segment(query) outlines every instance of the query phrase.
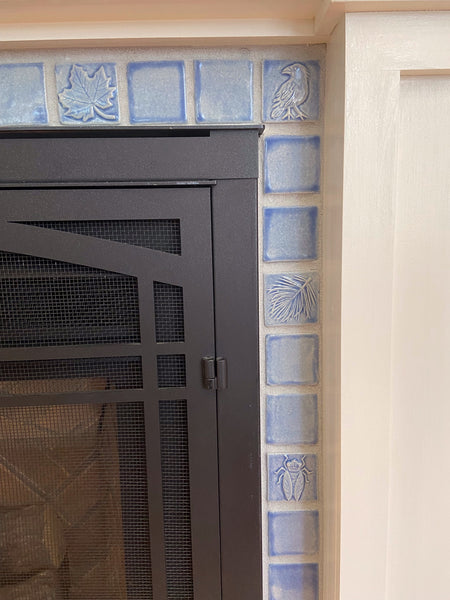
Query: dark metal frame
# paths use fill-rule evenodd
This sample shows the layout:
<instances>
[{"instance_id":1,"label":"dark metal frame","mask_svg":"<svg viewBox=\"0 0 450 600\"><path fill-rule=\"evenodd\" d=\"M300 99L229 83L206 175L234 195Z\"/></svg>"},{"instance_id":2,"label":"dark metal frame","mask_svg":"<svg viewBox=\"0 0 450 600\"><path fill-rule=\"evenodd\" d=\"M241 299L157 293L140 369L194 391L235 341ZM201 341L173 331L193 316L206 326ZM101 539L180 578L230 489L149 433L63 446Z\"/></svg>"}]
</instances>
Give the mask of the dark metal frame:
<instances>
[{"instance_id":1,"label":"dark metal frame","mask_svg":"<svg viewBox=\"0 0 450 600\"><path fill-rule=\"evenodd\" d=\"M241 598L260 600L262 596L261 567L259 398L257 246L258 127L232 128L171 128L115 128L0 131L0 188L12 190L39 189L108 188L138 188L155 187L210 188L213 241L213 261L216 357L225 357L228 364L228 387L217 392L217 419L222 600ZM18 351L0 350L0 359L12 360L15 353L33 358L31 348ZM83 395L83 402L111 401L111 396L99 392ZM64 357L66 348L46 348L47 356ZM164 597L164 589L154 589L156 600ZM117 395L117 401L123 401L124 395L119 391L107 393ZM198 314L194 316L200 328L204 315ZM141 393L136 389L131 396L135 402ZM196 600L217 600L199 594ZM19 404L33 403L33 398L29 398ZM208 568L200 575L208 579ZM211 577L217 566L211 563ZM57 395L51 402L58 402Z\"/></svg>"}]
</instances>

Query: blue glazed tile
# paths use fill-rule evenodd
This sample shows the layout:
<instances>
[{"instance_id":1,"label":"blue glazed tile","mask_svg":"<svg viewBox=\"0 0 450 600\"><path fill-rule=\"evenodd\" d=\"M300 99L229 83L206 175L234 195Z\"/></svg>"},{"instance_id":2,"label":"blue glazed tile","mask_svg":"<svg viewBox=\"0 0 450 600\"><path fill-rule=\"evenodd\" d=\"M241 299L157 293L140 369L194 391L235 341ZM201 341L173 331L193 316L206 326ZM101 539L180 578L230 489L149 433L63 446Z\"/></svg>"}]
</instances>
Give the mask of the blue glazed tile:
<instances>
[{"instance_id":1,"label":"blue glazed tile","mask_svg":"<svg viewBox=\"0 0 450 600\"><path fill-rule=\"evenodd\" d=\"M274 564L269 566L269 600L318 600L319 596L319 581L318 564L314 563L306 563L304 564Z\"/></svg>"},{"instance_id":2,"label":"blue glazed tile","mask_svg":"<svg viewBox=\"0 0 450 600\"><path fill-rule=\"evenodd\" d=\"M320 188L320 136L272 136L265 139L265 193L318 192Z\"/></svg>"},{"instance_id":3,"label":"blue glazed tile","mask_svg":"<svg viewBox=\"0 0 450 600\"><path fill-rule=\"evenodd\" d=\"M43 63L26 63L16 64L0 64L0 125L11 125L42 124L48 122L44 81Z\"/></svg>"},{"instance_id":4,"label":"blue glazed tile","mask_svg":"<svg viewBox=\"0 0 450 600\"><path fill-rule=\"evenodd\" d=\"M267 383L270 385L299 385L314 384L318 382L318 335L268 335L266 338L266 363Z\"/></svg>"},{"instance_id":5,"label":"blue glazed tile","mask_svg":"<svg viewBox=\"0 0 450 600\"><path fill-rule=\"evenodd\" d=\"M222 123L249 122L253 117L253 62L244 60L204 60L195 62L195 78L196 116L197 122Z\"/></svg>"},{"instance_id":6,"label":"blue glazed tile","mask_svg":"<svg viewBox=\"0 0 450 600\"><path fill-rule=\"evenodd\" d=\"M268 208L264 209L263 253L265 261L313 260L317 258L317 224L318 210L316 206L311 207L294 207Z\"/></svg>"},{"instance_id":7,"label":"blue glazed tile","mask_svg":"<svg viewBox=\"0 0 450 600\"><path fill-rule=\"evenodd\" d=\"M268 454L268 501L287 501L291 502L308 501L313 501L317 499L317 464L316 455L312 454Z\"/></svg>"},{"instance_id":8,"label":"blue glazed tile","mask_svg":"<svg viewBox=\"0 0 450 600\"><path fill-rule=\"evenodd\" d=\"M270 444L313 444L317 443L318 437L318 415L317 396L314 394L305 394L301 395L279 395L267 396L266 425L266 441Z\"/></svg>"},{"instance_id":9,"label":"blue glazed tile","mask_svg":"<svg viewBox=\"0 0 450 600\"><path fill-rule=\"evenodd\" d=\"M297 511L293 512L268 512L269 541L269 556L275 556L287 555L316 554L319 550L319 518L318 511Z\"/></svg>"},{"instance_id":10,"label":"blue glazed tile","mask_svg":"<svg viewBox=\"0 0 450 600\"><path fill-rule=\"evenodd\" d=\"M184 61L152 61L150 62L141 62L129 63L127 72L130 115L130 123L169 123L186 122L185 73Z\"/></svg>"},{"instance_id":11,"label":"blue glazed tile","mask_svg":"<svg viewBox=\"0 0 450 600\"><path fill-rule=\"evenodd\" d=\"M55 71L60 121L67 124L110 124L119 120L119 109L117 91L117 80L115 63L84 63L82 64L64 64L56 65Z\"/></svg>"},{"instance_id":12,"label":"blue glazed tile","mask_svg":"<svg viewBox=\"0 0 450 600\"><path fill-rule=\"evenodd\" d=\"M265 325L285 325L317 322L318 316L319 286L319 276L317 272L307 273L285 273L266 275L264 281L265 317Z\"/></svg>"},{"instance_id":13,"label":"blue glazed tile","mask_svg":"<svg viewBox=\"0 0 450 600\"><path fill-rule=\"evenodd\" d=\"M310 121L319 119L319 108L320 66L318 61L307 61L265 60L263 70L263 120L267 122L275 122Z\"/></svg>"}]
</instances>

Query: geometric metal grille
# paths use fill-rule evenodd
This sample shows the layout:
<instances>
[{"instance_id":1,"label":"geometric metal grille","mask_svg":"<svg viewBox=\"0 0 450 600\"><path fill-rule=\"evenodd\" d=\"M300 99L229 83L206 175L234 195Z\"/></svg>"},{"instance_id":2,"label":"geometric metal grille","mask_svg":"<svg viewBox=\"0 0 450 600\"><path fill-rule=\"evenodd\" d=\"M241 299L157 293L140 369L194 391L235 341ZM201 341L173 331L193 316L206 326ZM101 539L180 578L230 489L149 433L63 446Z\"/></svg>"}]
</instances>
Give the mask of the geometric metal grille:
<instances>
[{"instance_id":1,"label":"geometric metal grille","mask_svg":"<svg viewBox=\"0 0 450 600\"><path fill-rule=\"evenodd\" d=\"M118 423L116 405L82 404L32 407L0 408L0 599L5 600L102 600L152 599L148 586L145 594L129 596L123 530L126 523L123 518L132 498L139 505L147 504L147 492L139 480L128 479L128 504L124 504L121 497L121 480L123 455L136 450L133 442L128 446ZM129 426L134 418L139 429L143 411L135 410L130 413ZM150 565L141 565L143 578L147 584ZM141 523L148 539L148 522Z\"/></svg>"},{"instance_id":2,"label":"geometric metal grille","mask_svg":"<svg viewBox=\"0 0 450 600\"><path fill-rule=\"evenodd\" d=\"M190 498L189 451L187 408L186 400L167 400L159 402L162 482L166 571L168 600L193 600L193 583Z\"/></svg>"},{"instance_id":3,"label":"geometric metal grille","mask_svg":"<svg viewBox=\"0 0 450 600\"><path fill-rule=\"evenodd\" d=\"M155 321L156 343L173 342L184 342L184 318L183 295L183 288L179 286L169 284L156 281L153 283L154 289L154 301Z\"/></svg>"},{"instance_id":4,"label":"geometric metal grille","mask_svg":"<svg viewBox=\"0 0 450 600\"><path fill-rule=\"evenodd\" d=\"M137 278L126 275L65 262L20 254L0 252L0 293L2 300L0 308L0 347L20 347L110 343L135 343L140 341L138 293Z\"/></svg>"},{"instance_id":5,"label":"geometric metal grille","mask_svg":"<svg viewBox=\"0 0 450 600\"><path fill-rule=\"evenodd\" d=\"M185 355L181 354L174 355L157 355L157 367L158 387L160 388L177 387L186 387L186 372Z\"/></svg>"},{"instance_id":6,"label":"geometric metal grille","mask_svg":"<svg viewBox=\"0 0 450 600\"><path fill-rule=\"evenodd\" d=\"M125 600L153 600L152 582L150 536L148 518L148 496L144 405L140 403L120 403L116 405L117 423L117 438L120 467L121 499L122 509L123 538L127 587L128 594Z\"/></svg>"},{"instance_id":7,"label":"geometric metal grille","mask_svg":"<svg viewBox=\"0 0 450 600\"><path fill-rule=\"evenodd\" d=\"M21 221L22 224L67 232L109 240L147 248L173 254L181 255L180 219L152 219L150 220L94 220L72 221Z\"/></svg>"},{"instance_id":8,"label":"geometric metal grille","mask_svg":"<svg viewBox=\"0 0 450 600\"><path fill-rule=\"evenodd\" d=\"M0 394L9 395L44 394L94 391L112 389L138 389L143 387L142 365L140 357L108 357L104 358L89 358L13 361L0 361Z\"/></svg>"}]
</instances>

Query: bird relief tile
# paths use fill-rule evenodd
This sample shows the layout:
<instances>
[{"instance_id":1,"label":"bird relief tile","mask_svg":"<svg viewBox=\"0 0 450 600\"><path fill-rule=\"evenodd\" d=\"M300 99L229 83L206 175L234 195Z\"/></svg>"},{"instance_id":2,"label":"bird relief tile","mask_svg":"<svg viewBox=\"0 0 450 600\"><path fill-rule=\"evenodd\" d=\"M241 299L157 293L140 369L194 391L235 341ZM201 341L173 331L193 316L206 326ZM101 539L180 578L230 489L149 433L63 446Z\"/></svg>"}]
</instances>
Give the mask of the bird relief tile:
<instances>
[{"instance_id":1,"label":"bird relief tile","mask_svg":"<svg viewBox=\"0 0 450 600\"><path fill-rule=\"evenodd\" d=\"M90 63L88 64L61 64L56 66L55 70L59 108L60 119L62 123L81 124L110 124L119 120L119 111L117 89L117 81L115 63Z\"/></svg>"},{"instance_id":2,"label":"bird relief tile","mask_svg":"<svg viewBox=\"0 0 450 600\"><path fill-rule=\"evenodd\" d=\"M265 60L263 70L263 121L270 122L314 121L319 119L320 101L320 66L318 61L274 60Z\"/></svg>"}]
</instances>

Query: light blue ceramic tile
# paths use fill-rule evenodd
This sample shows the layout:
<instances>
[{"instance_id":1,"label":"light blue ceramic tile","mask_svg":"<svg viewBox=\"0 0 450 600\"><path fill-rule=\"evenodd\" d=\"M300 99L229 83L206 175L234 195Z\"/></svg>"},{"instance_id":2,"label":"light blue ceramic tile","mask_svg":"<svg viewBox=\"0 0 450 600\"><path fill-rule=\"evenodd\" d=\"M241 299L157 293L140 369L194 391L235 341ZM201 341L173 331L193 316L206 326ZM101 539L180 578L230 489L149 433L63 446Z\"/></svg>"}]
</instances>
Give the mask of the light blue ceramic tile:
<instances>
[{"instance_id":1,"label":"light blue ceramic tile","mask_svg":"<svg viewBox=\"0 0 450 600\"><path fill-rule=\"evenodd\" d=\"M224 123L249 122L253 117L253 62L244 60L204 60L195 62L195 80L196 114L197 122Z\"/></svg>"},{"instance_id":2,"label":"light blue ceramic tile","mask_svg":"<svg viewBox=\"0 0 450 600\"><path fill-rule=\"evenodd\" d=\"M119 107L117 91L117 80L115 63L84 63L82 64L62 64L56 65L55 70L59 113L61 122L65 124L99 124L106 125L119 121Z\"/></svg>"},{"instance_id":3,"label":"light blue ceramic tile","mask_svg":"<svg viewBox=\"0 0 450 600\"><path fill-rule=\"evenodd\" d=\"M288 123L294 121L313 121L319 119L320 85L320 66L318 61L307 61L265 60L263 70L263 120L267 122L280 121Z\"/></svg>"},{"instance_id":4,"label":"light blue ceramic tile","mask_svg":"<svg viewBox=\"0 0 450 600\"><path fill-rule=\"evenodd\" d=\"M287 501L292 502L309 501L313 501L317 499L317 458L315 454L268 454L268 471L267 475L268 487L268 501Z\"/></svg>"},{"instance_id":5,"label":"light blue ceramic tile","mask_svg":"<svg viewBox=\"0 0 450 600\"><path fill-rule=\"evenodd\" d=\"M319 551L319 518L318 511L297 511L293 512L269 512L268 517L269 539L269 555L272 556L314 554Z\"/></svg>"},{"instance_id":6,"label":"light blue ceramic tile","mask_svg":"<svg viewBox=\"0 0 450 600\"><path fill-rule=\"evenodd\" d=\"M265 193L318 192L320 187L320 136L274 136L265 138Z\"/></svg>"},{"instance_id":7,"label":"light blue ceramic tile","mask_svg":"<svg viewBox=\"0 0 450 600\"><path fill-rule=\"evenodd\" d=\"M130 123L173 123L186 122L185 75L184 61L152 61L150 62L141 62L129 63L127 71L130 117Z\"/></svg>"},{"instance_id":8,"label":"light blue ceramic tile","mask_svg":"<svg viewBox=\"0 0 450 600\"><path fill-rule=\"evenodd\" d=\"M314 207L292 207L268 208L264 209L264 221L263 243L264 261L311 260L317 258L317 241L318 235L317 226L318 208Z\"/></svg>"},{"instance_id":9,"label":"light blue ceramic tile","mask_svg":"<svg viewBox=\"0 0 450 600\"><path fill-rule=\"evenodd\" d=\"M43 63L16 63L14 64L0 64L0 125L10 125L43 124L48 122L44 81Z\"/></svg>"},{"instance_id":10,"label":"light blue ceramic tile","mask_svg":"<svg viewBox=\"0 0 450 600\"><path fill-rule=\"evenodd\" d=\"M264 282L265 320L266 325L285 325L317 322L318 316L319 290L319 275L316 271L306 273L285 273L265 275Z\"/></svg>"},{"instance_id":11,"label":"light blue ceramic tile","mask_svg":"<svg viewBox=\"0 0 450 600\"><path fill-rule=\"evenodd\" d=\"M319 573L318 564L314 563L305 563L303 564L274 564L269 566L269 600L318 600L319 596Z\"/></svg>"},{"instance_id":12,"label":"light blue ceramic tile","mask_svg":"<svg viewBox=\"0 0 450 600\"><path fill-rule=\"evenodd\" d=\"M266 363L267 383L270 385L300 385L314 384L318 382L318 335L268 335L266 338Z\"/></svg>"},{"instance_id":13,"label":"light blue ceramic tile","mask_svg":"<svg viewBox=\"0 0 450 600\"><path fill-rule=\"evenodd\" d=\"M270 444L313 444L317 443L318 437L318 415L317 396L314 394L305 394L301 395L267 395L266 423L266 441Z\"/></svg>"}]
</instances>

